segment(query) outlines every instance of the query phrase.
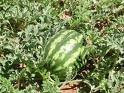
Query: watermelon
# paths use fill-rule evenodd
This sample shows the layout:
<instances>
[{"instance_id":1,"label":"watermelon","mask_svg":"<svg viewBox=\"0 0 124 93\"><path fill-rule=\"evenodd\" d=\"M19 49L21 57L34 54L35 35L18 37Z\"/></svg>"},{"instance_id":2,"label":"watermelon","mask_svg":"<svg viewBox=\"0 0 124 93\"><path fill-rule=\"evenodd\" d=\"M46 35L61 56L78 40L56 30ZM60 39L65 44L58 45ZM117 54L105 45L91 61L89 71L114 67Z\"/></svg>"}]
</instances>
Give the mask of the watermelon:
<instances>
[{"instance_id":1,"label":"watermelon","mask_svg":"<svg viewBox=\"0 0 124 93\"><path fill-rule=\"evenodd\" d=\"M51 71L52 72L56 74L61 77L65 76L68 70L73 69L78 57L79 57L82 50L83 50L82 48L82 44L81 42L83 38L83 35L78 32L77 32L74 30L67 30L63 31L65 30L57 32L53 37L52 36L46 45L45 50L45 58L50 67L49 68Z\"/></svg>"}]
</instances>

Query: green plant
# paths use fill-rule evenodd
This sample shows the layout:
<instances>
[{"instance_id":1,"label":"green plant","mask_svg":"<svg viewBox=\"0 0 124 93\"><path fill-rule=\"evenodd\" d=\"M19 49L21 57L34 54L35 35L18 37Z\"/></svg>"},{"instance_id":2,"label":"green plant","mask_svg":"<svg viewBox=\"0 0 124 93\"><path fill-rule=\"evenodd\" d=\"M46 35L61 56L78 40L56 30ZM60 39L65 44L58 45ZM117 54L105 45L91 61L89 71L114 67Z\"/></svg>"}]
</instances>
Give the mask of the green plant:
<instances>
[{"instance_id":1,"label":"green plant","mask_svg":"<svg viewBox=\"0 0 124 93\"><path fill-rule=\"evenodd\" d=\"M41 92L48 93L55 93L60 92L60 86L64 83L59 80L59 78L48 70L49 67L43 65L48 62L44 58L45 51L44 50L47 43L49 42L50 38L57 34L58 31L72 29L78 32L83 35L83 40L80 42L86 47L87 51L84 53L88 54L85 57L81 55L77 61L80 65L76 65L79 69L74 76L71 71L67 71L67 78L65 82L69 80L76 79L81 79L82 81L86 81L90 84L91 88L91 93L116 93L123 92L123 87L124 77L123 73L124 45L124 33L123 35L124 29L124 4L123 0L90 0L92 1L86 0L0 0L0 93L38 93L36 92L43 93ZM63 18L59 17L63 14ZM70 76L75 77L70 79ZM48 86L49 90L47 91Z\"/></svg>"}]
</instances>

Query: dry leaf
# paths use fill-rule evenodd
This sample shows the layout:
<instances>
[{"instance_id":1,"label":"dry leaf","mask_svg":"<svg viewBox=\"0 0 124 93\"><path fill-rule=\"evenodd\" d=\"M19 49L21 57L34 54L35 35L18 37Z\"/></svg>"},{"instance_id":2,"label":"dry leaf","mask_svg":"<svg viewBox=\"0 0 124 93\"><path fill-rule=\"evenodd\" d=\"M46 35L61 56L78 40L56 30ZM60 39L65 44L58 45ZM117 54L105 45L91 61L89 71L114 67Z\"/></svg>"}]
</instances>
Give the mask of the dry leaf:
<instances>
[{"instance_id":1,"label":"dry leaf","mask_svg":"<svg viewBox=\"0 0 124 93\"><path fill-rule=\"evenodd\" d=\"M70 20L72 18L72 14L71 11L67 10L65 10L59 15L60 19L65 20Z\"/></svg>"}]
</instances>

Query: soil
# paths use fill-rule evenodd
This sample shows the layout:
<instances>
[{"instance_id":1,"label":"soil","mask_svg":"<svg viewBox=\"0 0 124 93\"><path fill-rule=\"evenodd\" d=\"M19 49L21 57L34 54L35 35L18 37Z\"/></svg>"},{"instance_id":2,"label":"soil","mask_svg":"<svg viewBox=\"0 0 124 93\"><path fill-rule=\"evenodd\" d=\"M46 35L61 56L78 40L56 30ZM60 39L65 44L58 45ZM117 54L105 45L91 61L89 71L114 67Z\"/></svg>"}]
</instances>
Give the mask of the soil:
<instances>
[{"instance_id":1,"label":"soil","mask_svg":"<svg viewBox=\"0 0 124 93\"><path fill-rule=\"evenodd\" d=\"M79 93L80 90L80 93L90 93L91 88L90 87L89 85L83 82L77 82L79 83L75 82L77 83L68 83L64 85L61 86L61 93Z\"/></svg>"}]
</instances>

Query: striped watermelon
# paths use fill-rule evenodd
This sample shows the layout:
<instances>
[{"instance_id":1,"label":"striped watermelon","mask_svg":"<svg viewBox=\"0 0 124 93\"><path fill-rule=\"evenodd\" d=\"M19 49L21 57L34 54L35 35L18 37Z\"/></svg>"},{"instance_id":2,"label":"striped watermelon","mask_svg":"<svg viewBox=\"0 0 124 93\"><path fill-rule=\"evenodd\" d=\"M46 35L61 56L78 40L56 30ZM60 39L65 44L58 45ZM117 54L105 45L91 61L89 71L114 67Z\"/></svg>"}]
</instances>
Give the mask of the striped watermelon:
<instances>
[{"instance_id":1,"label":"striped watermelon","mask_svg":"<svg viewBox=\"0 0 124 93\"><path fill-rule=\"evenodd\" d=\"M67 30L65 31L61 31L55 34L48 42L45 48L45 57L48 62L50 66L50 70L55 73L59 76L63 77L64 75L65 77L66 73L69 69L73 69L74 64L79 56L82 49L82 45L81 43L83 36L79 33L73 30Z\"/></svg>"}]
</instances>

